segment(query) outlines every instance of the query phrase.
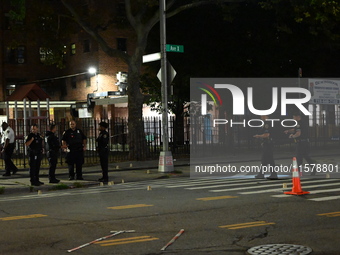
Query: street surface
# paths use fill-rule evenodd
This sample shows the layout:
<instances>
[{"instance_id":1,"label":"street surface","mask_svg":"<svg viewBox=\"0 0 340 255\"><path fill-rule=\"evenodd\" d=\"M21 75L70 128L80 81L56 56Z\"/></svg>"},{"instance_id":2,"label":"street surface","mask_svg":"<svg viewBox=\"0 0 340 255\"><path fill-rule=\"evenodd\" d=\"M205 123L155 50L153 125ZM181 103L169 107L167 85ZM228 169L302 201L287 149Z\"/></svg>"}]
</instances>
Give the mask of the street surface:
<instances>
[{"instance_id":1,"label":"street surface","mask_svg":"<svg viewBox=\"0 0 340 255\"><path fill-rule=\"evenodd\" d=\"M71 252L77 254L123 254L145 255L168 254L218 254L238 255L245 254L248 249L258 245L278 243L299 244L313 249L313 255L340 255L340 244L338 240L340 220L340 185L339 180L319 176L314 178L301 178L302 190L311 191L310 195L298 196L284 195L283 191L292 190L291 177L278 180L235 179L191 179L187 177L176 177L168 179L149 180L111 185L33 194L0 196L0 225L2 229L0 255L14 255L65 254L69 250L97 239L112 234L111 231L134 230L136 232L122 233ZM164 251L160 250L182 229L186 231Z\"/></svg>"}]
</instances>

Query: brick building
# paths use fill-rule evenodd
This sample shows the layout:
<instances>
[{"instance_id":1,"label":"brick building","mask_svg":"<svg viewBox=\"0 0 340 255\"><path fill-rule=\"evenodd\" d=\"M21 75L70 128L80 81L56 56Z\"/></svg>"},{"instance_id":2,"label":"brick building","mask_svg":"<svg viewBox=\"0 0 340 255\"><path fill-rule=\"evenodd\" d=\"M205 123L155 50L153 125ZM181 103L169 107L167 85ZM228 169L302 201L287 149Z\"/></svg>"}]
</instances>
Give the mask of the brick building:
<instances>
[{"instance_id":1,"label":"brick building","mask_svg":"<svg viewBox=\"0 0 340 255\"><path fill-rule=\"evenodd\" d=\"M20 26L20 22L13 23L10 18L10 0L5 0L0 3L1 18L0 23L0 49L0 101L6 101L14 90L19 90L27 84L37 83L50 97L51 102L58 101L80 102L73 107L77 112L79 108L85 108L89 97L93 99L118 94L124 94L124 86L116 85L126 81L127 66L121 59L108 56L98 45L96 41L88 34L80 29L69 37L69 41L64 46L64 68L60 69L54 65L44 65L49 53L45 50L38 37L34 38L24 29L12 29L13 25ZM133 50L134 44L134 35L127 29L109 28L100 34L106 39L110 38L110 47L128 52ZM105 103L97 106L91 111L96 118L115 117L125 117L127 113L127 100L122 100L119 104ZM26 27L30 24L33 13L30 13L31 0L26 0L26 16L22 23ZM75 111L68 109L61 111L55 111L56 118L62 117L71 118ZM117 0L109 3L110 5L115 4L117 13L122 11L122 1ZM94 1L84 1L84 5L89 5ZM96 69L93 74L88 71L91 67ZM22 98L14 98L10 100L22 100ZM3 108L1 114L6 114Z\"/></svg>"}]
</instances>

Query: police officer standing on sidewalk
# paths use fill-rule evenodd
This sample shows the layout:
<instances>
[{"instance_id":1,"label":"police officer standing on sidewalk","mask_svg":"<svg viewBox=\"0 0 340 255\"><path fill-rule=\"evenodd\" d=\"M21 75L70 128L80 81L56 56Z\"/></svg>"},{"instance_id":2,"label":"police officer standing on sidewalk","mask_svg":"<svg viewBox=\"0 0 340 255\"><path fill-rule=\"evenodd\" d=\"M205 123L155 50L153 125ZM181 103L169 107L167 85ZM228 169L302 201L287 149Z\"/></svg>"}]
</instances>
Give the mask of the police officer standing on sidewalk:
<instances>
[{"instance_id":1,"label":"police officer standing on sidewalk","mask_svg":"<svg viewBox=\"0 0 340 255\"><path fill-rule=\"evenodd\" d=\"M69 176L69 180L74 180L75 176L74 169L74 165L76 165L76 180L83 180L82 171L82 166L84 162L84 152L86 149L87 138L84 133L80 129L76 128L76 122L72 120L69 122L70 128L63 133L62 140L62 147L64 150L69 149L66 156L66 163L68 164Z\"/></svg>"},{"instance_id":2,"label":"police officer standing on sidewalk","mask_svg":"<svg viewBox=\"0 0 340 255\"><path fill-rule=\"evenodd\" d=\"M44 184L45 183L39 181L39 174L41 163L43 151L43 139L38 132L39 130L37 125L33 124L31 127L31 132L27 137L25 141L25 144L28 148L29 157L30 173L30 179L31 185L35 186L39 186Z\"/></svg>"},{"instance_id":3,"label":"police officer standing on sidewalk","mask_svg":"<svg viewBox=\"0 0 340 255\"><path fill-rule=\"evenodd\" d=\"M3 132L2 135L2 139L3 143L2 148L3 157L5 164L5 172L2 176L11 176L11 170L14 175L18 170L14 163L13 163L11 158L13 154L15 147L15 135L13 129L9 126L7 122L3 122L2 125Z\"/></svg>"},{"instance_id":4,"label":"police officer standing on sidewalk","mask_svg":"<svg viewBox=\"0 0 340 255\"><path fill-rule=\"evenodd\" d=\"M56 130L56 126L55 124L51 124L49 129L46 133L45 138L46 150L47 156L49 163L49 183L58 183L61 181L57 179L56 178L55 173L57 162L57 161L59 154L60 147L60 142L58 138L55 134Z\"/></svg>"},{"instance_id":5,"label":"police officer standing on sidewalk","mask_svg":"<svg viewBox=\"0 0 340 255\"><path fill-rule=\"evenodd\" d=\"M308 124L307 122L302 120L301 113L297 112L293 114L293 118L297 123L297 124L294 128L287 130L284 131L285 134L290 134L289 137L290 139L294 139L295 143L297 144L295 154L299 170L302 165L304 157L308 163L308 164L312 164L316 162L309 156L310 150L310 146L308 136ZM315 175L315 171L310 174Z\"/></svg>"},{"instance_id":6,"label":"police officer standing on sidewalk","mask_svg":"<svg viewBox=\"0 0 340 255\"><path fill-rule=\"evenodd\" d=\"M99 155L102 172L102 177L97 181L104 182L108 182L109 178L108 177L108 167L109 147L109 133L105 130L108 128L108 124L105 122L100 122L99 125L99 131L100 131L99 135L96 140L96 149Z\"/></svg>"},{"instance_id":7,"label":"police officer standing on sidewalk","mask_svg":"<svg viewBox=\"0 0 340 255\"><path fill-rule=\"evenodd\" d=\"M262 151L261 162L262 168L265 166L274 168L275 164L273 154L273 150L274 148L272 139L271 134L271 128L267 122L266 124L266 119L267 121L268 117L267 115L264 115L260 117L264 124L262 127L261 134L254 135L253 137L262 139L262 144L261 142L262 147ZM277 174L273 169L271 173L271 175L267 178L270 179L277 179ZM264 178L264 173L261 168L261 172L256 175L255 178Z\"/></svg>"}]
</instances>

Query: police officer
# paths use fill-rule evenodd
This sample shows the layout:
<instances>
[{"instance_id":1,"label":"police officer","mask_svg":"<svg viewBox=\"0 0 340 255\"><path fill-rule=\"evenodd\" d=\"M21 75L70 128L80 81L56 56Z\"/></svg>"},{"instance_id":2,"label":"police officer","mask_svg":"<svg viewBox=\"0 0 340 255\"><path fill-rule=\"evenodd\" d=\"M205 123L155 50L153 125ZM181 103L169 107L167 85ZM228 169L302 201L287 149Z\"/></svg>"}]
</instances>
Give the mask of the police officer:
<instances>
[{"instance_id":1,"label":"police officer","mask_svg":"<svg viewBox=\"0 0 340 255\"><path fill-rule=\"evenodd\" d=\"M82 166L84 162L84 152L86 149L87 138L83 132L80 129L76 128L76 122L72 120L69 122L70 128L63 133L62 140L62 147L64 150L69 149L69 151L66 156L66 163L68 164L69 176L70 181L75 179L74 165L76 165L76 180L83 180L82 171Z\"/></svg>"},{"instance_id":2,"label":"police officer","mask_svg":"<svg viewBox=\"0 0 340 255\"><path fill-rule=\"evenodd\" d=\"M265 166L274 168L275 164L273 154L273 150L274 148L272 139L271 134L272 129L268 123L265 122L268 118L267 114L263 116L261 116L261 119L264 123L261 130L261 134L254 135L254 138L257 138L262 139L262 144L261 142L262 147L262 151L261 162L262 167ZM271 175L267 178L270 179L277 179L277 174L273 169L271 173ZM264 173L262 169L261 168L261 172L260 172L254 177L257 178L264 178Z\"/></svg>"},{"instance_id":3,"label":"police officer","mask_svg":"<svg viewBox=\"0 0 340 255\"><path fill-rule=\"evenodd\" d=\"M104 182L108 182L108 169L109 145L109 133L105 130L108 128L108 124L105 122L100 122L99 125L99 131L100 131L99 135L96 140L96 149L99 155L102 172L102 177L97 181Z\"/></svg>"},{"instance_id":4,"label":"police officer","mask_svg":"<svg viewBox=\"0 0 340 255\"><path fill-rule=\"evenodd\" d=\"M30 179L31 185L35 186L39 186L45 184L42 182L40 182L39 178L39 174L42 157L43 151L44 146L43 148L44 143L43 139L38 132L39 130L37 125L33 124L31 127L31 132L27 137L25 141L25 144L28 148L29 157L30 173Z\"/></svg>"},{"instance_id":5,"label":"police officer","mask_svg":"<svg viewBox=\"0 0 340 255\"><path fill-rule=\"evenodd\" d=\"M297 123L297 124L294 128L287 130L284 131L285 134L289 134L289 138L294 140L296 144L297 144L295 153L298 167L301 169L304 157L308 163L308 164L312 164L316 162L309 156L310 150L310 146L308 136L308 124L307 122L302 120L301 113L297 112L293 114L293 118ZM311 175L315 175L315 171L311 173L313 174Z\"/></svg>"},{"instance_id":6,"label":"police officer","mask_svg":"<svg viewBox=\"0 0 340 255\"><path fill-rule=\"evenodd\" d=\"M11 158L13 154L15 147L15 137L13 129L6 123L8 122L3 122L2 125L3 132L2 135L2 142L3 140L2 149L3 157L5 164L5 174L2 175L5 176L11 176L11 170L14 175L18 170L14 163L13 163Z\"/></svg>"},{"instance_id":7,"label":"police officer","mask_svg":"<svg viewBox=\"0 0 340 255\"><path fill-rule=\"evenodd\" d=\"M58 156L59 156L60 142L58 138L55 134L56 130L56 126L55 124L51 124L49 130L46 132L45 137L46 150L47 156L49 163L49 183L58 183L61 181L57 179L56 180L55 173Z\"/></svg>"}]
</instances>

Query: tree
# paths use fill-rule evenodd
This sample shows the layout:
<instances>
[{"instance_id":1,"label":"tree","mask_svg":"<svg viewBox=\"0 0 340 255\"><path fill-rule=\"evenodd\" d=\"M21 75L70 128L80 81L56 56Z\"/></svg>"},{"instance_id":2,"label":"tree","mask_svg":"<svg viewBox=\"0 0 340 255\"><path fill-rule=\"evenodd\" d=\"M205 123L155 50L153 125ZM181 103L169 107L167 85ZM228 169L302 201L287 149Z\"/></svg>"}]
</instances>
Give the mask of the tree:
<instances>
[{"instance_id":1,"label":"tree","mask_svg":"<svg viewBox=\"0 0 340 255\"><path fill-rule=\"evenodd\" d=\"M140 86L140 78L142 63L142 57L145 52L148 40L148 36L152 28L159 22L160 16L158 2L157 0L125 0L126 19L134 32L136 37L136 46L133 52L129 55L126 53L110 47L109 41L102 37L100 33L101 26L96 23L88 22L93 20L81 14L77 7L78 1L74 1L60 0L72 16L72 19L77 23L98 42L103 51L108 55L114 57L118 57L124 60L128 67L128 111L129 119L128 123L129 133L129 141L130 159L143 160L146 156L146 143L142 118L142 111L143 97ZM222 2L238 2L238 0L209 0L211 1L167 0L166 13L167 18L171 17L181 12L194 7ZM95 6L100 7L102 1L95 1ZM104 22L109 25L109 20ZM111 8L106 3L107 8ZM91 13L96 13L92 11Z\"/></svg>"},{"instance_id":2,"label":"tree","mask_svg":"<svg viewBox=\"0 0 340 255\"><path fill-rule=\"evenodd\" d=\"M101 48L108 56L121 58L128 65L128 88L129 108L128 112L129 116L129 134L130 158L140 160L145 159L146 144L142 119L142 112L143 94L141 93L140 78L142 63L142 57L145 52L148 42L149 34L151 30L159 21L159 11L158 0L124 0L125 13L124 17L115 17L115 12L111 10L117 2L110 0L103 0L91 1L91 5L84 5L84 1L78 0L56 0L47 2L52 6L62 13L58 16L68 21L73 21L73 24L77 24L97 41ZM291 0L262 0L261 2L253 0L167 0L166 16L169 18L186 10L201 6L222 3L228 3L226 9L228 14L226 18L233 19L234 8L230 8L230 3L238 3L242 2L241 8L260 3L264 9L273 11L278 18L278 28L283 31L289 32L290 25L286 23L286 19L287 15L297 22L307 24L311 28L311 32L321 33L323 31L327 31L329 36L336 37L334 32L338 25L335 21L339 21L339 12L340 8L337 1L326 0L303 0L299 1ZM136 46L130 55L119 50L115 49L110 46L110 39L102 37L101 32L111 26L123 26L123 25L131 28L135 35ZM18 2L23 2L23 0L11 0ZM60 3L66 8L60 8ZM121 22L114 22L118 18ZM242 49L241 54L244 54L244 49ZM246 49L248 52L252 49ZM102 15L106 13L110 15ZM247 19L250 17L243 17Z\"/></svg>"}]
</instances>

